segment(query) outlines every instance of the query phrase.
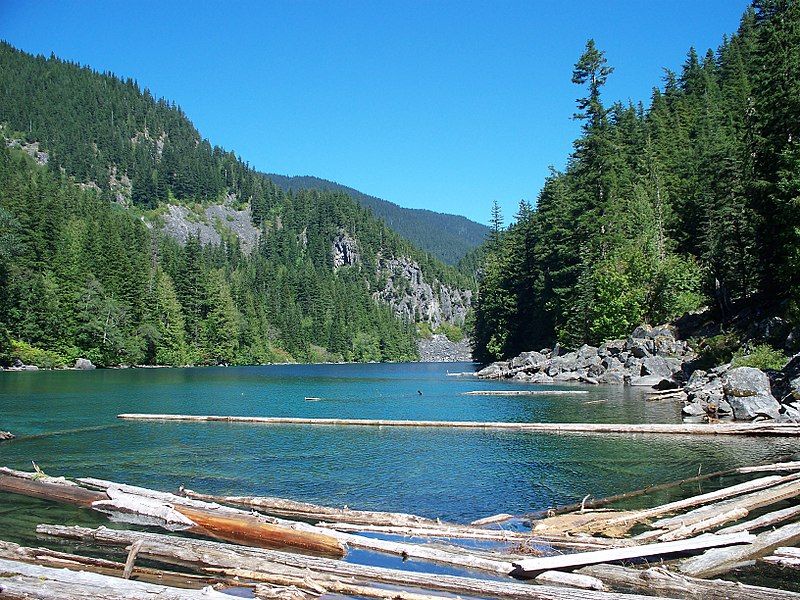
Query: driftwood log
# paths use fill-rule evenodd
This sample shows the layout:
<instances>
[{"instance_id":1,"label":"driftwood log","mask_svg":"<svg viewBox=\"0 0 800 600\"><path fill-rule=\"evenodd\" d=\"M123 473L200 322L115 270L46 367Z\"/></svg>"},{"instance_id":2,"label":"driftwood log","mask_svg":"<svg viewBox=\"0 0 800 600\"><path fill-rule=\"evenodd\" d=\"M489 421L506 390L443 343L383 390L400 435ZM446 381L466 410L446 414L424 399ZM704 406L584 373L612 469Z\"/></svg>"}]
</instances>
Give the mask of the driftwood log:
<instances>
[{"instance_id":1,"label":"driftwood log","mask_svg":"<svg viewBox=\"0 0 800 600\"><path fill-rule=\"evenodd\" d=\"M598 434L717 435L779 436L800 436L800 423L748 422L710 424L615 424L567 423L526 423L504 422L386 420L279 417L258 417L202 415L126 413L117 415L119 419L158 422L230 422L258 425L362 426L373 427L404 427L478 429L490 429L538 433L575 433Z\"/></svg>"},{"instance_id":2,"label":"driftwood log","mask_svg":"<svg viewBox=\"0 0 800 600\"><path fill-rule=\"evenodd\" d=\"M719 579L709 580L693 578L659 567L653 567L645 569L635 569L617 565L604 564L585 567L577 572L601 580L607 587L639 591L646 594L668 595L671 597L692 600L729 600L737 598L753 600L800 600L800 594L792 592L757 586L753 586Z\"/></svg>"},{"instance_id":3,"label":"driftwood log","mask_svg":"<svg viewBox=\"0 0 800 600\"><path fill-rule=\"evenodd\" d=\"M769 563L776 564L782 567L786 567L796 569L800 569L800 549L789 547L778 547L771 556L764 557L762 560Z\"/></svg>"},{"instance_id":4,"label":"driftwood log","mask_svg":"<svg viewBox=\"0 0 800 600\"><path fill-rule=\"evenodd\" d=\"M139 555L152 561L190 568L196 571L219 575L231 575L245 571L260 573L264 576L310 577L324 586L331 581L370 586L377 584L437 591L466 596L512 600L644 600L646 596L621 594L526 584L516 582L417 572L356 564L331 559L189 538L178 538L161 534L106 529L102 527L97 529L48 525L39 525L36 530L40 534L81 541L94 544L126 547L137 540L143 540Z\"/></svg>"}]
</instances>

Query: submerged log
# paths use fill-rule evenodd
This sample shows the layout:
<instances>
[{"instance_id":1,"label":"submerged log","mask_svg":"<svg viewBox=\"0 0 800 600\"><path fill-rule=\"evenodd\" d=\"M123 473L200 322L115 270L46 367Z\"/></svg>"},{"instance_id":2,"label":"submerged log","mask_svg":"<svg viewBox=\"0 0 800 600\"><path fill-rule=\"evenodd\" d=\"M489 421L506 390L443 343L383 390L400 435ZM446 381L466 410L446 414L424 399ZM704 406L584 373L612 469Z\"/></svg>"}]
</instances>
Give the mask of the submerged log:
<instances>
[{"instance_id":1,"label":"submerged log","mask_svg":"<svg viewBox=\"0 0 800 600\"><path fill-rule=\"evenodd\" d=\"M658 567L643 569L637 569L608 564L602 564L581 568L579 573L599 579L609 587L640 591L647 594L666 594L674 598L684 598L688 600L730 600L734 598L746 598L752 600L800 600L800 593L791 592L718 579L712 580L699 579L686 576Z\"/></svg>"},{"instance_id":2,"label":"submerged log","mask_svg":"<svg viewBox=\"0 0 800 600\"><path fill-rule=\"evenodd\" d=\"M346 507L342 509L273 497L255 496L221 496L204 494L181 487L180 494L190 498L202 501L255 509L268 514L313 521L334 521L355 524L404 527L412 527L432 525L437 527L441 521L410 514L389 512L355 510Z\"/></svg>"},{"instance_id":3,"label":"submerged log","mask_svg":"<svg viewBox=\"0 0 800 600\"><path fill-rule=\"evenodd\" d=\"M310 531L268 522L248 513L202 503L194 508L185 506L180 501L190 503L194 501L167 494L156 495L129 493L134 489L145 490L128 486L110 485L102 491L94 491L69 483L52 483L53 478L48 478L50 482L0 473L0 490L43 499L67 503L111 514L113 518L126 522L161 526L169 530L184 529L192 533L259 547L286 548L338 557L343 557L346 553L345 546L332 535L328 535L322 530Z\"/></svg>"},{"instance_id":4,"label":"submerged log","mask_svg":"<svg viewBox=\"0 0 800 600\"><path fill-rule=\"evenodd\" d=\"M525 423L503 422L380 420L287 417L258 417L128 413L118 415L119 419L160 422L221 422L263 425L303 425L442 428L481 429L493 429L539 433L639 434L736 435L769 436L800 436L800 423L746 422L710 424L619 424L561 423Z\"/></svg>"},{"instance_id":5,"label":"submerged log","mask_svg":"<svg viewBox=\"0 0 800 600\"><path fill-rule=\"evenodd\" d=\"M74 571L67 569L59 569L0 559L0 597L8 599L31 600L120 600L131 599L188 600L231 599L228 595L215 591L209 587L199 590L183 589L107 576L83 571Z\"/></svg>"},{"instance_id":6,"label":"submerged log","mask_svg":"<svg viewBox=\"0 0 800 600\"><path fill-rule=\"evenodd\" d=\"M751 541L754 536L744 533L738 533L725 536L718 536L709 534L686 540L658 543L572 554L527 559L515 563L515 575L523 577L530 577L543 571L564 569L609 562L652 557L661 557L675 554L725 546L747 543Z\"/></svg>"},{"instance_id":7,"label":"submerged log","mask_svg":"<svg viewBox=\"0 0 800 600\"><path fill-rule=\"evenodd\" d=\"M274 575L283 575L302 578L310 575L324 586L327 581L343 581L356 584L379 584L439 591L465 596L511 600L644 600L646 596L614 594L602 592L553 587L449 575L425 573L371 566L272 550L237 546L224 543L188 538L178 538L160 534L107 529L102 527L97 529L48 525L38 525L37 533L98 544L124 547L139 539L143 540L140 555L154 561L191 568L203 572L218 574L239 569Z\"/></svg>"},{"instance_id":8,"label":"submerged log","mask_svg":"<svg viewBox=\"0 0 800 600\"><path fill-rule=\"evenodd\" d=\"M682 573L693 577L706 578L720 575L748 564L772 552L779 547L792 545L800 542L800 523L793 523L772 531L765 532L756 536L753 542L745 546L733 548L719 548L706 551L704 554L684 560L679 564L679 568Z\"/></svg>"}]
</instances>

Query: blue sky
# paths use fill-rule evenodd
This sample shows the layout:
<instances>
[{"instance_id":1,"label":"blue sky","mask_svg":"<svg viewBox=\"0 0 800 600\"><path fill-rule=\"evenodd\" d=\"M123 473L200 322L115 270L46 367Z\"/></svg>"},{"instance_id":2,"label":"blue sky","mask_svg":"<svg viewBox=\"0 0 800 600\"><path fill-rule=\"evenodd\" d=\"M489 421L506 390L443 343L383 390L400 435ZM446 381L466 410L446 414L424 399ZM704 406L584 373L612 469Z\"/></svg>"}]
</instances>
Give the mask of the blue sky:
<instances>
[{"instance_id":1,"label":"blue sky","mask_svg":"<svg viewBox=\"0 0 800 600\"><path fill-rule=\"evenodd\" d=\"M615 70L604 91L605 100L647 100L664 67L679 69L690 45L704 51L719 44L723 34L736 31L746 0L622 0L557 2L496 0L483 2L447 1L390 2L386 1L196 2L0 0L0 37L26 51L58 56L136 80L155 94L176 101L210 142L234 150L258 170L294 175L314 175L339 182L402 205L455 213L486 223L492 200L498 200L509 217L522 197L534 201L551 165L562 168L580 127L571 117L580 90L570 82L572 67L590 36L594 38Z\"/></svg>"}]
</instances>

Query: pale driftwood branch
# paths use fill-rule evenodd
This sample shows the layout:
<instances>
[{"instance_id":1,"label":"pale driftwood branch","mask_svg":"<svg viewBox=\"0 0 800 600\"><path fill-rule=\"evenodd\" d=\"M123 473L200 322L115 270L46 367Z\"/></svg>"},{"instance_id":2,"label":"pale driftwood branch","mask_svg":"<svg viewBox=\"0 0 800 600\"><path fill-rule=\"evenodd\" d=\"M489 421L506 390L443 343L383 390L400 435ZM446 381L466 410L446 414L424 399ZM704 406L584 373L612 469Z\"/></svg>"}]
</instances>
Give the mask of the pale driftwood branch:
<instances>
[{"instance_id":1,"label":"pale driftwood branch","mask_svg":"<svg viewBox=\"0 0 800 600\"><path fill-rule=\"evenodd\" d=\"M535 581L541 584L571 587L581 589L603 591L607 588L600 579L588 575L559 571L546 571L535 577Z\"/></svg>"},{"instance_id":2,"label":"pale driftwood branch","mask_svg":"<svg viewBox=\"0 0 800 600\"><path fill-rule=\"evenodd\" d=\"M131 546L124 566L123 575L122 575L124 579L129 579L132 573L134 567L135 561L142 544L142 540L136 540Z\"/></svg>"},{"instance_id":3,"label":"pale driftwood branch","mask_svg":"<svg viewBox=\"0 0 800 600\"><path fill-rule=\"evenodd\" d=\"M225 573L219 570L241 569L264 573L304 578L310 575L322 585L330 581L343 581L360 585L378 584L440 591L452 594L509 600L645 600L645 596L616 594L586 590L581 590L457 576L416 572L363 565L330 559L257 548L250 548L218 542L188 538L178 538L160 534L107 529L102 527L97 529L48 525L38 525L37 533L98 544L124 547L138 539L145 540L139 554L151 560L167 564L178 565L213 574Z\"/></svg>"},{"instance_id":4,"label":"pale driftwood branch","mask_svg":"<svg viewBox=\"0 0 800 600\"><path fill-rule=\"evenodd\" d=\"M232 416L126 413L118 415L119 419L161 422L231 422L258 425L299 425L332 426L407 427L478 429L493 429L543 433L635 434L735 435L774 436L800 436L800 423L746 422L707 424L599 424L577 423L523 423L501 422L384 420L314 418L284 417L254 417Z\"/></svg>"},{"instance_id":5,"label":"pale driftwood branch","mask_svg":"<svg viewBox=\"0 0 800 600\"><path fill-rule=\"evenodd\" d=\"M723 524L733 521L737 521L748 516L748 510L744 508L738 507L718 514L697 522L676 529L663 534L657 538L661 541L671 541L683 539L694 536L699 533L715 529Z\"/></svg>"},{"instance_id":6,"label":"pale driftwood branch","mask_svg":"<svg viewBox=\"0 0 800 600\"><path fill-rule=\"evenodd\" d=\"M530 533L526 533L499 529L484 529L475 527L457 526L439 526L399 527L376 525L363 525L337 522L331 523L322 522L317 525L326 529L344 532L367 532L410 537L431 538L468 539L502 541L515 541L520 542L533 540Z\"/></svg>"},{"instance_id":7,"label":"pale driftwood branch","mask_svg":"<svg viewBox=\"0 0 800 600\"><path fill-rule=\"evenodd\" d=\"M788 547L778 547L771 556L765 556L762 560L769 563L775 564L782 567L786 567L796 569L800 569L800 549Z\"/></svg>"},{"instance_id":8,"label":"pale driftwood branch","mask_svg":"<svg viewBox=\"0 0 800 600\"><path fill-rule=\"evenodd\" d=\"M679 568L682 573L695 577L706 578L720 575L760 558L772 552L778 547L792 545L800 541L800 523L793 523L772 531L759 534L752 543L741 547L712 549L699 556L686 559L680 563Z\"/></svg>"},{"instance_id":9,"label":"pale driftwood branch","mask_svg":"<svg viewBox=\"0 0 800 600\"><path fill-rule=\"evenodd\" d=\"M506 513L502 513L494 515L475 520L469 524L476 527L483 527L487 525L505 522L514 518L514 515Z\"/></svg>"},{"instance_id":10,"label":"pale driftwood branch","mask_svg":"<svg viewBox=\"0 0 800 600\"><path fill-rule=\"evenodd\" d=\"M753 540L754 536L744 533L738 533L725 536L718 536L709 534L686 540L658 543L572 554L526 559L515 563L516 570L515 574L529 577L543 571L565 569L608 562L653 557L660 557L718 547L747 543Z\"/></svg>"},{"instance_id":11,"label":"pale driftwood branch","mask_svg":"<svg viewBox=\"0 0 800 600\"><path fill-rule=\"evenodd\" d=\"M162 585L135 581L88 572L54 568L0 559L0 597L8 599L69 600L101 600L148 599L159 598L159 600L222 600L230 597L212 589L194 590L167 587Z\"/></svg>"},{"instance_id":12,"label":"pale driftwood branch","mask_svg":"<svg viewBox=\"0 0 800 600\"><path fill-rule=\"evenodd\" d=\"M784 509L771 512L754 519L725 528L719 530L715 533L721 534L726 533L733 533L741 531L747 531L751 532L768 527L790 520L800 517L800 506L795 506Z\"/></svg>"},{"instance_id":13,"label":"pale driftwood branch","mask_svg":"<svg viewBox=\"0 0 800 600\"><path fill-rule=\"evenodd\" d=\"M736 598L755 600L800 600L800 594L792 592L722 580L708 580L689 577L658 567L643 569L635 569L616 565L602 564L582 568L578 572L602 580L608 587L639 591L646 594L666 594L671 597L692 600L730 600Z\"/></svg>"}]
</instances>

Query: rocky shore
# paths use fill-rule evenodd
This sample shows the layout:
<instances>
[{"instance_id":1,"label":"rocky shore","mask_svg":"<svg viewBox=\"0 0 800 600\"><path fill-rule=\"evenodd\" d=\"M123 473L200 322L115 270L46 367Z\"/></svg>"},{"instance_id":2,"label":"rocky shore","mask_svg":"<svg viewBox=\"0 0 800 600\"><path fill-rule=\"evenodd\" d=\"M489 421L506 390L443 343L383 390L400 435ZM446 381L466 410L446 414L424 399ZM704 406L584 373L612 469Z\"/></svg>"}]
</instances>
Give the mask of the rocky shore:
<instances>
[{"instance_id":1,"label":"rocky shore","mask_svg":"<svg viewBox=\"0 0 800 600\"><path fill-rule=\"evenodd\" d=\"M478 377L486 379L505 379L538 384L577 382L596 385L601 384L641 386L655 390L681 390L685 393L683 413L686 417L729 418L737 420L769 419L800 422L800 354L794 356L782 370L766 372L750 367L735 367L728 363L707 371L696 369L698 355L686 341L677 339L672 327L665 325L656 327L638 326L627 339L610 340L597 347L586 345L568 353L558 346L523 353L511 360L492 363L477 373Z\"/></svg>"},{"instance_id":2,"label":"rocky shore","mask_svg":"<svg viewBox=\"0 0 800 600\"><path fill-rule=\"evenodd\" d=\"M472 360L471 354L472 350L469 339L465 338L458 342L454 342L450 340L443 334L434 334L428 339L423 338L418 341L418 346L420 357L420 362L460 362Z\"/></svg>"}]
</instances>

